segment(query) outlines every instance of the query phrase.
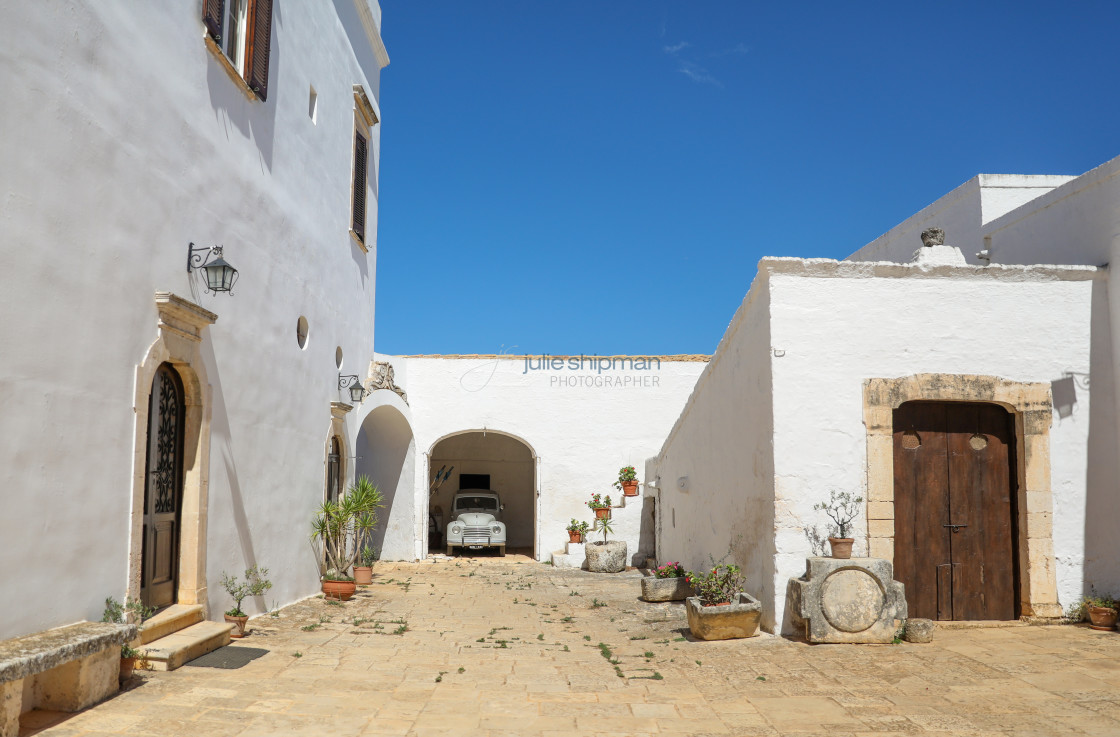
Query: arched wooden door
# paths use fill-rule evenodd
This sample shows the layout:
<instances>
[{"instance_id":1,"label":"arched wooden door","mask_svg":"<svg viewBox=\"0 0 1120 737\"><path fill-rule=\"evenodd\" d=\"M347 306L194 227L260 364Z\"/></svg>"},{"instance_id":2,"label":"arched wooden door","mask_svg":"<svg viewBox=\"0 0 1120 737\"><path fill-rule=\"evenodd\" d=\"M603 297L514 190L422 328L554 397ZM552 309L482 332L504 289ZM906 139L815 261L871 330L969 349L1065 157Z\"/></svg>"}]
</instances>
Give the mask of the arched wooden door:
<instances>
[{"instance_id":1,"label":"arched wooden door","mask_svg":"<svg viewBox=\"0 0 1120 737\"><path fill-rule=\"evenodd\" d=\"M175 603L177 594L183 479L185 400L181 381L174 368L165 363L158 368L153 381L149 404L144 502L141 598L146 605L158 608Z\"/></svg>"},{"instance_id":2,"label":"arched wooden door","mask_svg":"<svg viewBox=\"0 0 1120 737\"><path fill-rule=\"evenodd\" d=\"M895 577L905 585L909 616L939 620L1009 620L1017 618L1018 575L1015 552L1017 544L1014 422L1012 415L996 404L918 401L905 403L893 412L894 447Z\"/></svg>"}]
</instances>

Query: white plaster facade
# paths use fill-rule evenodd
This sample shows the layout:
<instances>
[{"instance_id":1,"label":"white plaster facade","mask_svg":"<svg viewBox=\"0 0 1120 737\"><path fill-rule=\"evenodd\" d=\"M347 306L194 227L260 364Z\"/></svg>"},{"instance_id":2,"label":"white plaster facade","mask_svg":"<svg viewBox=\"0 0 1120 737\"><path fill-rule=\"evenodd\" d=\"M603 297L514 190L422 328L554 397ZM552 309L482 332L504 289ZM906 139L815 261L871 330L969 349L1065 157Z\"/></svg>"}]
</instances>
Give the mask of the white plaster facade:
<instances>
[{"instance_id":1,"label":"white plaster facade","mask_svg":"<svg viewBox=\"0 0 1120 737\"><path fill-rule=\"evenodd\" d=\"M375 391L363 406L357 468L394 492L384 515L386 529L379 532L385 558L416 559L427 556L428 509L440 506L448 522L451 498L461 472L492 473L492 484L507 505L506 518L520 522L509 530L512 547L525 547L540 560L546 560L567 541L566 525L571 518L592 521L594 516L585 505L592 493L610 494L617 503L622 493L610 487L620 467L634 464L642 481L643 461L657 450L706 364L707 356L656 356L647 368L635 368L634 357L613 357L614 364L591 367L590 360L611 361L608 357L586 357L582 369L573 369L568 357L549 357L545 368L527 368L525 356L377 356L393 364L397 382L408 394L410 407L391 391ZM629 501L627 510L616 510L616 538L627 540L631 561L653 552L652 509L643 495ZM455 467L451 477L429 501L429 485L440 467ZM364 443L365 438L392 437L388 443ZM539 366L540 356L531 356L532 367Z\"/></svg>"},{"instance_id":2,"label":"white plaster facade","mask_svg":"<svg viewBox=\"0 0 1120 737\"><path fill-rule=\"evenodd\" d=\"M376 109L380 70L386 62L377 0L274 4L266 101L246 91L207 42L200 2L5 3L0 8L0 131L0 228L5 265L0 288L0 339L0 466L0 568L10 573L0 578L0 639L99 616L106 596L136 595L139 542L134 514L142 483L147 398L155 365L170 360L188 388L188 429L184 523L179 598L207 603L210 618L220 618L229 601L217 583L222 571L239 572L256 563L270 568L275 585L266 600L245 602L251 613L316 592L319 576L307 542L311 515L324 495L324 442L335 428L345 435L346 456L353 456L357 417L331 414L337 391L336 349L342 348L344 373L364 374L373 351L379 125L371 128L365 245L349 235L356 84ZM232 296L206 293L185 267L188 245L225 245L225 258L241 272ZM305 349L297 344L296 323L303 315L311 325ZM312 119L311 89L318 95Z\"/></svg>"}]
</instances>

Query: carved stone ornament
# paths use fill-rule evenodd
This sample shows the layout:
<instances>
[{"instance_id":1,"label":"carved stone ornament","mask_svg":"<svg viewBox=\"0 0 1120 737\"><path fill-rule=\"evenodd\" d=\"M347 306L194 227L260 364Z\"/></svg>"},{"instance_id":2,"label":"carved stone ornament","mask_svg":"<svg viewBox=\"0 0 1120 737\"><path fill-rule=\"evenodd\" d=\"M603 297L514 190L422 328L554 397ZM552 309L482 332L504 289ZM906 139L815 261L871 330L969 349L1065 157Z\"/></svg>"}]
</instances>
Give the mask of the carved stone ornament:
<instances>
[{"instance_id":1,"label":"carved stone ornament","mask_svg":"<svg viewBox=\"0 0 1120 737\"><path fill-rule=\"evenodd\" d=\"M406 393L395 382L394 370L391 364L387 362L372 362L370 370L370 378L368 382L368 389L372 391L380 389L386 389L396 393L407 403L408 401Z\"/></svg>"},{"instance_id":2,"label":"carved stone ornament","mask_svg":"<svg viewBox=\"0 0 1120 737\"><path fill-rule=\"evenodd\" d=\"M945 231L939 228L929 228L921 233L921 239L924 247L928 247L945 245Z\"/></svg>"}]
</instances>

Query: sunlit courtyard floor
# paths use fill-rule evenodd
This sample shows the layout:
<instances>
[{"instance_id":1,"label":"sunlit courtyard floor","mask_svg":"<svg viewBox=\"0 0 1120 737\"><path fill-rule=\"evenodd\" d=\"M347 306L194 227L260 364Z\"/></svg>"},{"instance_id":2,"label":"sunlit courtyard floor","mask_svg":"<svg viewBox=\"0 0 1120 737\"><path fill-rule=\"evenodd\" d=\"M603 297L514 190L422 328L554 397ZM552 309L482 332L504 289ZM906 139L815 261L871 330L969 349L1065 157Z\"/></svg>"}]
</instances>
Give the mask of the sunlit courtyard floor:
<instances>
[{"instance_id":1,"label":"sunlit courtyard floor","mask_svg":"<svg viewBox=\"0 0 1120 737\"><path fill-rule=\"evenodd\" d=\"M144 672L119 696L38 732L44 735L475 735L870 735L1120 735L1120 635L1067 626L940 630L930 645L814 646L771 635L726 642L689 641L681 605L641 603L637 571L613 576L550 568L521 555L436 560L413 564L378 563L374 584L343 605L313 598L251 621L251 635L229 647L267 650L237 668L187 666L169 673ZM41 714L26 724L39 729L55 715Z\"/></svg>"}]
</instances>

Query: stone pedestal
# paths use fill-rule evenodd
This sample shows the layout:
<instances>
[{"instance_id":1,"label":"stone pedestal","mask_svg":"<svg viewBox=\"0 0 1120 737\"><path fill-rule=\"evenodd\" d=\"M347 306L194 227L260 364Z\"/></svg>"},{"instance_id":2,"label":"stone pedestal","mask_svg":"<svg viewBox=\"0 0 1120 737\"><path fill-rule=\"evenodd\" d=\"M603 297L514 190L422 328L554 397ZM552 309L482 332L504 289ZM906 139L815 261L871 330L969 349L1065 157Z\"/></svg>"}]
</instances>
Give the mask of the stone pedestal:
<instances>
[{"instance_id":1,"label":"stone pedestal","mask_svg":"<svg viewBox=\"0 0 1120 737\"><path fill-rule=\"evenodd\" d=\"M627 546L625 541L609 541L605 542L593 542L585 545L586 556L588 569L593 572L610 573L620 572L625 569L626 565Z\"/></svg>"},{"instance_id":2,"label":"stone pedestal","mask_svg":"<svg viewBox=\"0 0 1120 737\"><path fill-rule=\"evenodd\" d=\"M876 558L837 559L821 557L807 558L807 569L804 577L790 580L788 609L798 626L803 626L806 639L812 643L891 643L907 613L903 584L893 580L893 564L888 560Z\"/></svg>"}]
</instances>

